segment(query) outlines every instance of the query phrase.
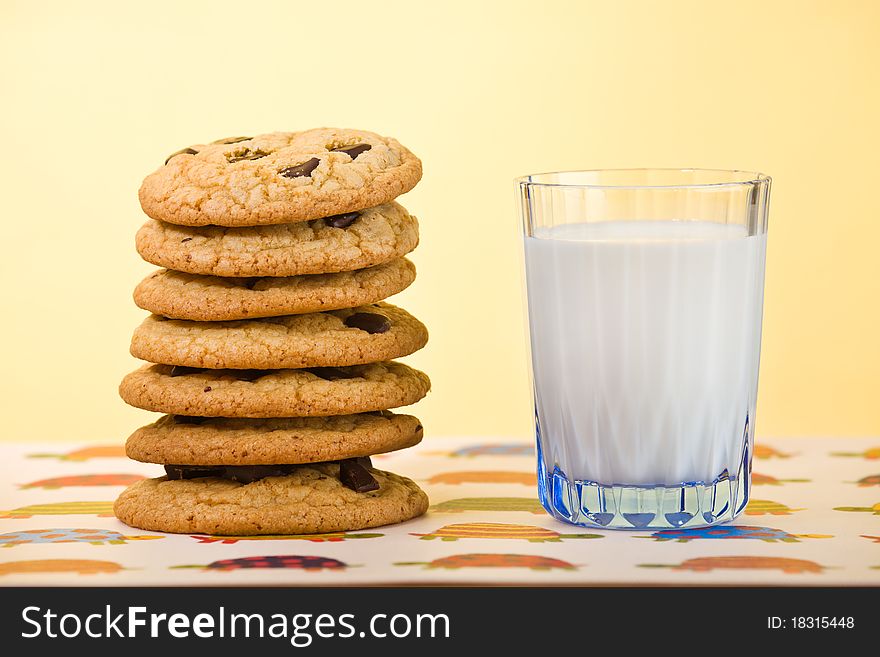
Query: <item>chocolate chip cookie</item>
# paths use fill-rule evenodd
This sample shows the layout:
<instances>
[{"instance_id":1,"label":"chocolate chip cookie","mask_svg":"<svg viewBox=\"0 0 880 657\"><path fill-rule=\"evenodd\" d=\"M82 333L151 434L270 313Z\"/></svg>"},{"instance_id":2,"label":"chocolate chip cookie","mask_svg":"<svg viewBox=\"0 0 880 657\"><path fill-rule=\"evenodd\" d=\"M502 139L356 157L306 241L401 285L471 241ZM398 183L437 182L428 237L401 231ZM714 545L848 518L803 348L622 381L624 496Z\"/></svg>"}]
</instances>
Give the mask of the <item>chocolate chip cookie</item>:
<instances>
[{"instance_id":1,"label":"chocolate chip cookie","mask_svg":"<svg viewBox=\"0 0 880 657\"><path fill-rule=\"evenodd\" d=\"M188 273L229 277L277 277L350 271L388 262L409 253L418 245L418 221L398 203L393 202L360 211L313 221L247 228L225 228L217 226L187 227L152 220L143 225L136 237L136 249L145 260L162 267Z\"/></svg>"},{"instance_id":2,"label":"chocolate chip cookie","mask_svg":"<svg viewBox=\"0 0 880 657\"><path fill-rule=\"evenodd\" d=\"M207 418L165 415L156 422L138 429L127 439L126 450L128 457L141 462L210 466L215 465L256 465L324 462L389 452L410 447L419 443L423 435L422 425L416 417L384 411L372 413L323 417L263 419L233 418Z\"/></svg>"},{"instance_id":3,"label":"chocolate chip cookie","mask_svg":"<svg viewBox=\"0 0 880 657\"><path fill-rule=\"evenodd\" d=\"M374 491L356 492L342 482L340 463L301 465L288 474L264 477L248 484L216 476L171 480L165 477L140 481L124 491L114 504L114 512L121 521L133 527L153 531L228 535L303 534L354 530L400 522L419 516L427 510L428 498L411 479L368 467L369 474L379 486Z\"/></svg>"},{"instance_id":4,"label":"chocolate chip cookie","mask_svg":"<svg viewBox=\"0 0 880 657\"><path fill-rule=\"evenodd\" d=\"M410 286L416 268L404 256L419 245L418 221L393 199L412 188L421 176L421 161L395 140L366 131L323 128L314 130L226 138L177 150L143 181L138 197L149 219L137 233L136 246L142 258L163 268L144 279L134 292L135 303L152 313L132 336L131 354L152 362L124 377L119 395L132 406L168 414L129 436L125 450L132 459L164 465L167 476L138 482L119 495L114 508L117 518L133 526L154 531L244 535L294 534L347 531L403 521L426 512L428 497L409 479L373 468L369 457L419 444L424 433L419 419L386 410L414 403L426 395L431 383L425 374L393 360L423 347L428 333L419 320L382 300Z\"/></svg>"},{"instance_id":5,"label":"chocolate chip cookie","mask_svg":"<svg viewBox=\"0 0 880 657\"><path fill-rule=\"evenodd\" d=\"M174 319L184 319L200 321L221 321L298 314L346 308L374 303L402 291L412 283L416 274L415 266L405 258L399 258L387 263L350 272L304 275L287 277L229 278L191 274L162 269L147 276L135 289L134 300L138 306L155 314Z\"/></svg>"},{"instance_id":6,"label":"chocolate chip cookie","mask_svg":"<svg viewBox=\"0 0 880 657\"><path fill-rule=\"evenodd\" d=\"M187 147L172 153L161 167L144 180L138 195L144 212L154 219L181 225L255 226L297 222L346 213L386 203L411 189L421 178L422 169L420 160L396 140L367 131L335 128L320 128L299 132L278 132L249 137L232 137Z\"/></svg>"},{"instance_id":7,"label":"chocolate chip cookie","mask_svg":"<svg viewBox=\"0 0 880 657\"><path fill-rule=\"evenodd\" d=\"M402 309L384 302L364 306L316 313L223 322L199 322L187 320L173 320L152 314L136 329L131 342L131 355L155 363L201 368L224 369L269 369L356 365L406 356L423 347L428 339L427 329L420 321Z\"/></svg>"},{"instance_id":8,"label":"chocolate chip cookie","mask_svg":"<svg viewBox=\"0 0 880 657\"><path fill-rule=\"evenodd\" d=\"M414 403L426 395L430 387L430 381L424 373L397 362L391 361L346 367L323 367L304 369L246 370L223 370L197 369L164 365L146 365L126 376L120 386L120 396L130 405L148 410L171 414L212 417L240 417L259 418L343 415L395 408Z\"/></svg>"}]
</instances>

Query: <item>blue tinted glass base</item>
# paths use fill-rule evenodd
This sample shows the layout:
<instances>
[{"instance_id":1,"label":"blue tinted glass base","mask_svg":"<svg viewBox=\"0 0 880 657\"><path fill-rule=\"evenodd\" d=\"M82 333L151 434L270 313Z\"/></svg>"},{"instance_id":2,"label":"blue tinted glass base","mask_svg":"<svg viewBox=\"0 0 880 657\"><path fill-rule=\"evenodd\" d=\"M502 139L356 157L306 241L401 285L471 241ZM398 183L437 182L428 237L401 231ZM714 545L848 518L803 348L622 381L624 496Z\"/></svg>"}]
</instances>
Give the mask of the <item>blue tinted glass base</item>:
<instances>
[{"instance_id":1,"label":"blue tinted glass base","mask_svg":"<svg viewBox=\"0 0 880 657\"><path fill-rule=\"evenodd\" d=\"M678 486L658 485L648 486L610 485L584 480L570 480L557 465L551 472L545 464L539 439L537 446L539 500L548 513L561 521L584 527L611 529L660 529L705 527L731 521L743 511L749 499L750 483L750 459L749 443L746 438L738 471L730 474L726 469L710 482L684 482Z\"/></svg>"}]
</instances>

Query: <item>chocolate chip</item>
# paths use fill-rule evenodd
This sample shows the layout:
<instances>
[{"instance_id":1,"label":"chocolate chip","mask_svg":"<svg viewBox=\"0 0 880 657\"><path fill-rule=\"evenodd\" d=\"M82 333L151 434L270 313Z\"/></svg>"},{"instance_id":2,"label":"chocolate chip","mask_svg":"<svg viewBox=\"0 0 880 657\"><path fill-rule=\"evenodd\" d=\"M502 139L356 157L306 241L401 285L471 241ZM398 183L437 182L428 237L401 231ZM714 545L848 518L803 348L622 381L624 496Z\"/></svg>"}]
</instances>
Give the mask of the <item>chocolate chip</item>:
<instances>
[{"instance_id":1,"label":"chocolate chip","mask_svg":"<svg viewBox=\"0 0 880 657\"><path fill-rule=\"evenodd\" d=\"M242 161L256 160L267 156L269 153L259 149L255 150L244 148L226 154L226 158L229 163L234 163Z\"/></svg>"},{"instance_id":2,"label":"chocolate chip","mask_svg":"<svg viewBox=\"0 0 880 657\"><path fill-rule=\"evenodd\" d=\"M415 429L415 432L418 432L423 430L423 426L420 424L418 424Z\"/></svg>"},{"instance_id":3,"label":"chocolate chip","mask_svg":"<svg viewBox=\"0 0 880 657\"><path fill-rule=\"evenodd\" d=\"M168 479L177 480L207 477L219 477L245 484L251 483L267 477L288 475L301 466L285 464L272 464L268 465L218 466L188 465L164 465ZM371 459L367 456L348 459L339 461L339 477L343 485L357 492L368 492L379 489L379 484L369 471L372 466ZM319 475L319 479L324 479L324 475Z\"/></svg>"},{"instance_id":4,"label":"chocolate chip","mask_svg":"<svg viewBox=\"0 0 880 657\"><path fill-rule=\"evenodd\" d=\"M215 144L233 144L252 139L252 137L238 136L240 137L230 137L213 141L210 143Z\"/></svg>"},{"instance_id":5,"label":"chocolate chip","mask_svg":"<svg viewBox=\"0 0 880 657\"><path fill-rule=\"evenodd\" d=\"M202 391L206 393L212 391L212 387L210 386L206 386Z\"/></svg>"},{"instance_id":6,"label":"chocolate chip","mask_svg":"<svg viewBox=\"0 0 880 657\"><path fill-rule=\"evenodd\" d=\"M347 228L359 217L361 213L356 211L332 216L324 218L324 222L328 227L341 228Z\"/></svg>"},{"instance_id":7,"label":"chocolate chip","mask_svg":"<svg viewBox=\"0 0 880 657\"><path fill-rule=\"evenodd\" d=\"M363 143L350 146L340 147L332 149L332 152L342 152L348 154L352 160L356 159L362 153L371 149L372 147L370 144Z\"/></svg>"},{"instance_id":8,"label":"chocolate chip","mask_svg":"<svg viewBox=\"0 0 880 657\"><path fill-rule=\"evenodd\" d=\"M288 178L293 178L309 176L320 163L319 158L312 158L301 164L294 166L286 167L280 170L279 174Z\"/></svg>"},{"instance_id":9,"label":"chocolate chip","mask_svg":"<svg viewBox=\"0 0 880 657\"><path fill-rule=\"evenodd\" d=\"M175 157L179 155L187 154L189 155L193 155L198 153L198 151L190 147L186 147L188 148L181 149L173 153L166 158L164 164L167 165L170 160Z\"/></svg>"},{"instance_id":10,"label":"chocolate chip","mask_svg":"<svg viewBox=\"0 0 880 657\"><path fill-rule=\"evenodd\" d=\"M203 477L219 477L245 484L250 483L266 477L275 476L281 476L291 473L298 465L280 465L217 466L171 465L166 465L165 469L169 479L189 479Z\"/></svg>"},{"instance_id":11,"label":"chocolate chip","mask_svg":"<svg viewBox=\"0 0 880 657\"><path fill-rule=\"evenodd\" d=\"M368 469L358 463L358 459L347 459L340 462L340 480L342 484L356 492L362 493L379 489L379 485Z\"/></svg>"},{"instance_id":12,"label":"chocolate chip","mask_svg":"<svg viewBox=\"0 0 880 657\"><path fill-rule=\"evenodd\" d=\"M184 243L192 240L194 238L190 237L188 237L181 240L181 243Z\"/></svg>"},{"instance_id":13,"label":"chocolate chip","mask_svg":"<svg viewBox=\"0 0 880 657\"><path fill-rule=\"evenodd\" d=\"M203 423L208 418L202 417L179 415L174 415L173 417L175 424L190 424L199 425Z\"/></svg>"},{"instance_id":14,"label":"chocolate chip","mask_svg":"<svg viewBox=\"0 0 880 657\"><path fill-rule=\"evenodd\" d=\"M215 466L172 465L164 465L168 479L173 480L189 479L203 477L219 477L223 476L224 468Z\"/></svg>"},{"instance_id":15,"label":"chocolate chip","mask_svg":"<svg viewBox=\"0 0 880 657\"><path fill-rule=\"evenodd\" d=\"M282 476L290 473L295 466L279 465L251 465L247 466L231 466L224 469L223 477L240 483L248 484L266 477L275 476Z\"/></svg>"},{"instance_id":16,"label":"chocolate chip","mask_svg":"<svg viewBox=\"0 0 880 657\"><path fill-rule=\"evenodd\" d=\"M235 378L244 381L252 382L268 374L268 370L244 369L234 371Z\"/></svg>"},{"instance_id":17,"label":"chocolate chip","mask_svg":"<svg viewBox=\"0 0 880 657\"><path fill-rule=\"evenodd\" d=\"M391 329L391 323L385 316L375 313L359 312L351 315L344 320L344 324L349 327L359 329L372 334L384 333Z\"/></svg>"},{"instance_id":18,"label":"chocolate chip","mask_svg":"<svg viewBox=\"0 0 880 657\"><path fill-rule=\"evenodd\" d=\"M201 372L201 370L197 368L182 366L173 366L169 372L169 376L174 377L197 373Z\"/></svg>"},{"instance_id":19,"label":"chocolate chip","mask_svg":"<svg viewBox=\"0 0 880 657\"><path fill-rule=\"evenodd\" d=\"M246 289L253 290L257 284L261 279L259 278L247 278L242 280L242 284Z\"/></svg>"},{"instance_id":20,"label":"chocolate chip","mask_svg":"<svg viewBox=\"0 0 880 657\"><path fill-rule=\"evenodd\" d=\"M313 368L306 368L306 370L319 377L325 380L332 381L342 379L347 379L354 378L357 376L339 368L331 367L317 367Z\"/></svg>"}]
</instances>

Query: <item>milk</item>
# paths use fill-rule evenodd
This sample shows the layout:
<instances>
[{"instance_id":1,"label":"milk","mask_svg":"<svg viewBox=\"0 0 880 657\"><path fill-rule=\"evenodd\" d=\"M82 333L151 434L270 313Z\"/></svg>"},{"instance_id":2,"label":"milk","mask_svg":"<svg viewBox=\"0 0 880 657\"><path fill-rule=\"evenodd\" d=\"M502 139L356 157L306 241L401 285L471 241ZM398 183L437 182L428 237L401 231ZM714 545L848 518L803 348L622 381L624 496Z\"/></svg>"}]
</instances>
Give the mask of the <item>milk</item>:
<instances>
[{"instance_id":1,"label":"milk","mask_svg":"<svg viewBox=\"0 0 880 657\"><path fill-rule=\"evenodd\" d=\"M735 476L741 461L747 418L754 418L758 373L766 235L748 236L744 226L692 221L620 221L571 224L538 229L525 242L530 338L535 398L544 461L549 472L558 466L568 478L610 485L675 485L687 482L711 482L725 470Z\"/></svg>"}]
</instances>

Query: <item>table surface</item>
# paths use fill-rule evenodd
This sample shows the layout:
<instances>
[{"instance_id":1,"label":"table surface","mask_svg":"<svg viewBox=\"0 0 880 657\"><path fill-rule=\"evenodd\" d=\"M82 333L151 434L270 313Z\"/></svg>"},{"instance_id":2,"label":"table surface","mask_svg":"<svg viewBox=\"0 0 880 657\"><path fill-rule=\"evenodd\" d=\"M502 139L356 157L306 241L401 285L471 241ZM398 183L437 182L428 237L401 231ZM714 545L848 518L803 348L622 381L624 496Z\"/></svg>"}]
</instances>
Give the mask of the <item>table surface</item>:
<instances>
[{"instance_id":1,"label":"table surface","mask_svg":"<svg viewBox=\"0 0 880 657\"><path fill-rule=\"evenodd\" d=\"M0 484L0 585L495 585L880 585L880 438L797 438L757 441L751 505L733 525L686 532L600 531L567 525L546 515L536 501L533 445L522 441L470 437L432 438L416 448L374 458L376 466L413 477L428 492L433 506L427 515L404 524L332 535L258 538L173 535L131 529L111 516L112 499L132 480L161 474L161 467L125 460L121 446L73 445L66 443L0 445L0 463L5 471Z\"/></svg>"}]
</instances>

